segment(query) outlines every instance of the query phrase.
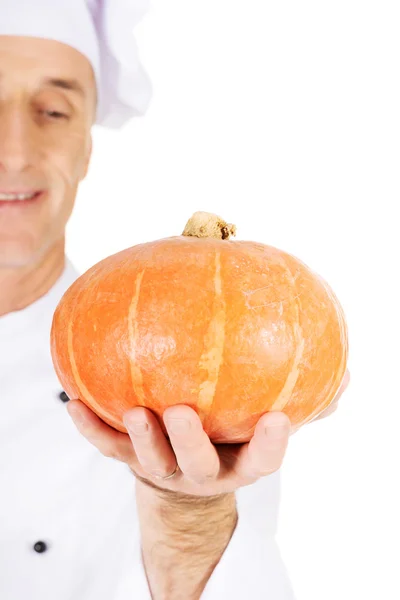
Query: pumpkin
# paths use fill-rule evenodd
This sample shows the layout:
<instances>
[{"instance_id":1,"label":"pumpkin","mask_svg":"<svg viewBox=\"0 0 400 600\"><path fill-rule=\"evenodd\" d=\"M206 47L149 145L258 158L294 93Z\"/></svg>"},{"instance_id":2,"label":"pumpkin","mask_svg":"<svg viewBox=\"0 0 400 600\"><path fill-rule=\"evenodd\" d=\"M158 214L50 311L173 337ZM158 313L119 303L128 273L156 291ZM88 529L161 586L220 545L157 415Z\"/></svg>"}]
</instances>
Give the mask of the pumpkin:
<instances>
[{"instance_id":1,"label":"pumpkin","mask_svg":"<svg viewBox=\"0 0 400 600\"><path fill-rule=\"evenodd\" d=\"M105 422L121 432L126 432L122 419L125 412L138 405L152 410L166 433L162 420L163 411L171 405L184 404L193 408L200 416L204 429L214 443L238 443L250 440L259 417L269 411L283 411L288 415L295 430L319 415L333 400L345 374L348 352L347 328L342 307L329 285L300 260L281 250L261 243L231 240L237 229L214 215L198 212L189 220L182 235L133 246L101 261L76 280L64 295L55 312L51 332L51 349L55 370L68 396L80 399Z\"/></svg>"}]
</instances>

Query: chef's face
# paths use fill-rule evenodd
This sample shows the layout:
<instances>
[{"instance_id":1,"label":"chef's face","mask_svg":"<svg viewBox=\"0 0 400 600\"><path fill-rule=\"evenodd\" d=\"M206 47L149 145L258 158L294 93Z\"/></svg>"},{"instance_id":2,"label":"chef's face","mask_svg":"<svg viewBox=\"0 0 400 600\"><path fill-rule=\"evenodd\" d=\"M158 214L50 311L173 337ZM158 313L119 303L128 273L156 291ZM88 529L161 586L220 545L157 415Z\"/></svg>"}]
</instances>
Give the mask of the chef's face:
<instances>
[{"instance_id":1,"label":"chef's face","mask_svg":"<svg viewBox=\"0 0 400 600\"><path fill-rule=\"evenodd\" d=\"M96 89L92 68L88 60L73 48L55 41L24 37L0 36L0 267L10 268L27 266L38 261L55 246L64 244L65 227L71 213L79 183L86 175L91 151L91 126L95 117Z\"/></svg>"}]
</instances>

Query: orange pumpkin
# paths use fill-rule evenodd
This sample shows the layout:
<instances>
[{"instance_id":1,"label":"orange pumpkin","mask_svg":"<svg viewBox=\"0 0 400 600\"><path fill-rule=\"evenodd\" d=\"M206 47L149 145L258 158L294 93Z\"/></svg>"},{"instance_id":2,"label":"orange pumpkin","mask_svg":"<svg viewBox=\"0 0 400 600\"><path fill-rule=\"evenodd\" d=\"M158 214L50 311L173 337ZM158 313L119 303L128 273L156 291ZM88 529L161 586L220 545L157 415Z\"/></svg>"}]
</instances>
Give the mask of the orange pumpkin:
<instances>
[{"instance_id":1,"label":"orange pumpkin","mask_svg":"<svg viewBox=\"0 0 400 600\"><path fill-rule=\"evenodd\" d=\"M209 213L196 213L188 223L183 235L138 245L106 258L88 270L66 292L55 312L51 335L52 358L58 377L70 398L79 398L107 423L120 431L126 432L122 419L126 410L139 405L152 409L162 425L162 412L171 405L186 404L196 410L210 439L217 444L249 441L260 415L268 411L285 411L296 429L317 416L332 402L345 374L348 351L347 329L342 308L328 284L298 259L278 249L259 243L229 240L236 227Z\"/></svg>"}]
</instances>

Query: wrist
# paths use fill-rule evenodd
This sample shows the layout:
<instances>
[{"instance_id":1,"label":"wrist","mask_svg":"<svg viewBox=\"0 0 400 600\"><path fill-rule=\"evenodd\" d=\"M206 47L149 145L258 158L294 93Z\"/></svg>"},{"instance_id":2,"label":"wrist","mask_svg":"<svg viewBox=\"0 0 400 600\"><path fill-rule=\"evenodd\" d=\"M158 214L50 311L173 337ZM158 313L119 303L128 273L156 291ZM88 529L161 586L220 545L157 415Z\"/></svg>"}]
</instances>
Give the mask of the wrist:
<instances>
[{"instance_id":1,"label":"wrist","mask_svg":"<svg viewBox=\"0 0 400 600\"><path fill-rule=\"evenodd\" d=\"M186 541L189 546L195 543L197 539L207 540L211 545L220 546L219 537L216 533L216 529L223 532L223 537L227 537L227 532L233 533L237 522L236 498L234 493L203 497L185 494L159 488L141 481L137 481L136 488L136 498L140 524L144 537L143 542L148 538L154 538L161 539L166 536L165 544L172 542L172 550L176 549L174 541L178 542L181 549Z\"/></svg>"}]
</instances>

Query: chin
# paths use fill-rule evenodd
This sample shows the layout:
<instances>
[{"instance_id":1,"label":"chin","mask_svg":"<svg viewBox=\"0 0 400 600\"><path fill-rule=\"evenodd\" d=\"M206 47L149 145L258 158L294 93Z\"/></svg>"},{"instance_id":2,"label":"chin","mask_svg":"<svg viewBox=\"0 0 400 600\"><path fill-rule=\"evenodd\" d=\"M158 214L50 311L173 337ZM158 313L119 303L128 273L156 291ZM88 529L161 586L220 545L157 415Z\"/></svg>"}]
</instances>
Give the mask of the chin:
<instances>
[{"instance_id":1,"label":"chin","mask_svg":"<svg viewBox=\"0 0 400 600\"><path fill-rule=\"evenodd\" d=\"M20 269L27 268L39 262L48 248L48 245L40 245L11 243L5 244L0 239L0 269Z\"/></svg>"}]
</instances>

